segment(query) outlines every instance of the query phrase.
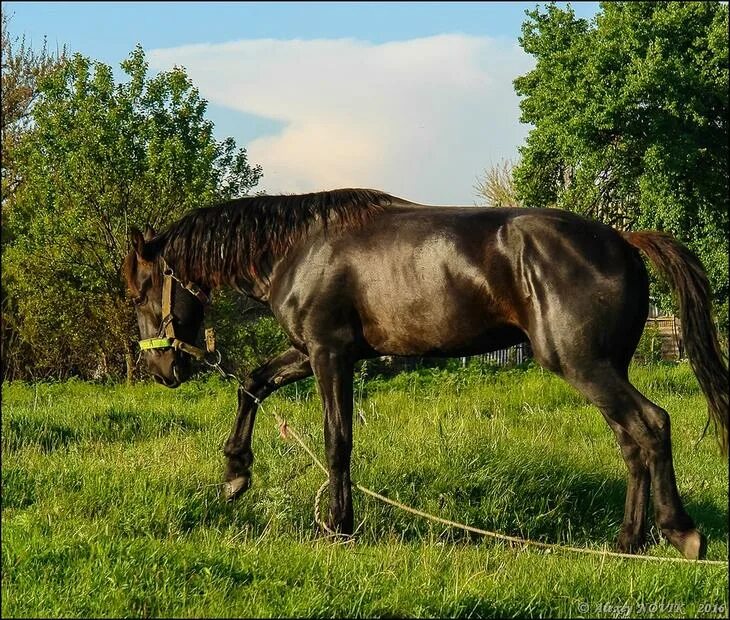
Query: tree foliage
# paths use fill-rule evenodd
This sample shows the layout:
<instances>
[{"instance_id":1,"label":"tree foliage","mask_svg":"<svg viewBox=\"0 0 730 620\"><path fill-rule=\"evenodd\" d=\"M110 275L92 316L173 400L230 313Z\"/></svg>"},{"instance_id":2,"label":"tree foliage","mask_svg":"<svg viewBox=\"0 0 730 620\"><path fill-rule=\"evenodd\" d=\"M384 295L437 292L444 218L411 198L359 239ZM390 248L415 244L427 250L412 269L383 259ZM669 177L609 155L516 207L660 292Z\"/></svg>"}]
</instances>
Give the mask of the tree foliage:
<instances>
[{"instance_id":1,"label":"tree foliage","mask_svg":"<svg viewBox=\"0 0 730 620\"><path fill-rule=\"evenodd\" d=\"M17 304L17 314L11 318L22 339L33 351L24 371L39 375L65 371L83 375L121 373L125 360L129 369L136 329L119 270L128 248L128 232L131 226L144 227L148 222L159 229L191 209L246 194L261 178L261 168L249 166L245 149L237 149L234 139L215 141L212 122L205 117L207 103L180 67L150 77L143 50L138 46L121 65L127 79L116 84L111 67L78 54L40 81L31 126L16 148L22 180L5 215L13 237L3 245L3 280Z\"/></svg>"},{"instance_id":2,"label":"tree foliage","mask_svg":"<svg viewBox=\"0 0 730 620\"><path fill-rule=\"evenodd\" d=\"M0 92L1 108L0 122L2 219L0 235L4 244L10 241L11 231L6 225L6 217L16 191L22 180L16 156L18 144L31 127L32 107L38 96L38 82L65 62L65 49L54 55L49 52L45 43L39 53L26 43L25 37L11 35L8 16L4 11L0 17L2 25L1 35L2 85ZM3 363L9 350L19 353L25 347L14 327L17 323L17 300L7 294L4 278L0 287L0 297L2 309L2 320L0 324L0 341Z\"/></svg>"},{"instance_id":3,"label":"tree foliage","mask_svg":"<svg viewBox=\"0 0 730 620\"><path fill-rule=\"evenodd\" d=\"M9 30L9 20L4 12L0 18L2 26L1 35L2 87L0 126L2 174L2 196L3 206L14 193L21 180L15 164L15 153L17 145L30 126L32 106L38 95L38 83L65 61L65 49L55 55L50 53L45 42L40 52L34 51L26 42L24 37L13 36Z\"/></svg>"},{"instance_id":4,"label":"tree foliage","mask_svg":"<svg viewBox=\"0 0 730 620\"><path fill-rule=\"evenodd\" d=\"M722 324L727 327L728 291L728 5L717 2L601 2L601 10L593 21L578 19L570 7L561 8L554 4L527 12L520 39L521 46L536 59L535 69L514 80L516 91L521 97L521 120L534 126L520 152L522 158L513 175L519 196L527 206L558 205L602 220L620 228L667 230L699 254L708 272ZM669 303L665 289L658 289L664 307Z\"/></svg>"}]
</instances>

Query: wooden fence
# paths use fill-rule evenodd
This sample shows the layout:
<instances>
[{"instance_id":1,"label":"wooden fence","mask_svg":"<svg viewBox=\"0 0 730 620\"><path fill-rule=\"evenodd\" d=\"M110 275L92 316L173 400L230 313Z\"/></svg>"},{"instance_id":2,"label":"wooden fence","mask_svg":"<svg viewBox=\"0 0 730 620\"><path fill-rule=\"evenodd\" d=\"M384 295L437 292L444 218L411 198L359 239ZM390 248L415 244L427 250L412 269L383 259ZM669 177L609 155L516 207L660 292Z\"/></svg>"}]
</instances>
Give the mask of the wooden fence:
<instances>
[{"instance_id":1,"label":"wooden fence","mask_svg":"<svg viewBox=\"0 0 730 620\"><path fill-rule=\"evenodd\" d=\"M661 348L661 353L662 359L669 360L676 360L684 358L684 348L681 336L681 324L678 318L674 316L658 316L647 319L647 327L651 326L657 329Z\"/></svg>"}]
</instances>

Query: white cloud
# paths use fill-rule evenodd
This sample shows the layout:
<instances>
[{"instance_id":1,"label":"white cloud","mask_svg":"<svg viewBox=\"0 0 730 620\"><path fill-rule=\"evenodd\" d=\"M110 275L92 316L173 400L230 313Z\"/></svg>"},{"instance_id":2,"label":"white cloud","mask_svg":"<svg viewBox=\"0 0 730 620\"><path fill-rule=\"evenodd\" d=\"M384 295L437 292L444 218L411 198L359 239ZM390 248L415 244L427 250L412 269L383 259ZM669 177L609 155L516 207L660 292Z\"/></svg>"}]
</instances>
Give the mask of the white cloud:
<instances>
[{"instance_id":1,"label":"white cloud","mask_svg":"<svg viewBox=\"0 0 730 620\"><path fill-rule=\"evenodd\" d=\"M285 122L281 133L256 138L247 145L250 161L261 164L264 172L262 187L271 193L294 193L346 187L371 187L424 203L471 204L475 201L473 186L476 176L505 157L514 157L528 130L519 124L518 100L511 81L532 67L531 59L512 41L461 35L442 35L378 45L351 39L311 40L247 40L216 45L204 44L154 50L149 55L150 65L157 70L183 65L204 97L213 103Z\"/></svg>"}]
</instances>

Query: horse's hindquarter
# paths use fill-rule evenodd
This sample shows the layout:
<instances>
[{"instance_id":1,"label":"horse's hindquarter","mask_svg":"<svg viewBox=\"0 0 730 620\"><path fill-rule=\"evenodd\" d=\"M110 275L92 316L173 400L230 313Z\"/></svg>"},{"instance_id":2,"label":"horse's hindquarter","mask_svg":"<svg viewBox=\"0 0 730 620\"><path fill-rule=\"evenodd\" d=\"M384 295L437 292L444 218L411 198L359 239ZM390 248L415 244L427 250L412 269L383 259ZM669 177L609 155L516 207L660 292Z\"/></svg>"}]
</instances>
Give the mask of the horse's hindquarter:
<instances>
[{"instance_id":1,"label":"horse's hindquarter","mask_svg":"<svg viewBox=\"0 0 730 620\"><path fill-rule=\"evenodd\" d=\"M645 267L639 254L612 228L565 211L548 210L525 210L511 221L510 230L516 240L514 260L517 280L524 291L526 316L523 325L528 334L538 361L550 369L561 371L567 361L611 359L621 365L632 356L648 312L648 285Z\"/></svg>"}]
</instances>

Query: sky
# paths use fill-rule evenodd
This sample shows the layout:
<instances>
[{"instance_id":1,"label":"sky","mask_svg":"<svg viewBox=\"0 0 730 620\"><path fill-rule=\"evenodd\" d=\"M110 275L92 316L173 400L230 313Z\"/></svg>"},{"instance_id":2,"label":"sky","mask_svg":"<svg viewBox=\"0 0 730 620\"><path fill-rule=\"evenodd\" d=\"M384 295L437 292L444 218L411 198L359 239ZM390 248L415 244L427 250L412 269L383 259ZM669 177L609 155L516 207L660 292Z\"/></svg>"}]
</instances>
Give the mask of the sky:
<instances>
[{"instance_id":1,"label":"sky","mask_svg":"<svg viewBox=\"0 0 730 620\"><path fill-rule=\"evenodd\" d=\"M428 204L473 204L479 201L473 186L486 169L505 160L515 160L530 127L519 122L519 102L511 81L531 69L535 61L520 49L518 39L526 10L537 6L531 2L8 2L1 7L10 18L10 30L38 48L46 37L50 50L63 47L113 66L121 80L119 64L138 43L145 49L152 73L182 65L209 104L208 116L215 124L218 139L231 136L248 151L249 161L262 165L264 176L258 187L270 193L297 193L347 187L369 187ZM572 2L577 16L591 19L599 9L597 2Z\"/></svg>"}]
</instances>

